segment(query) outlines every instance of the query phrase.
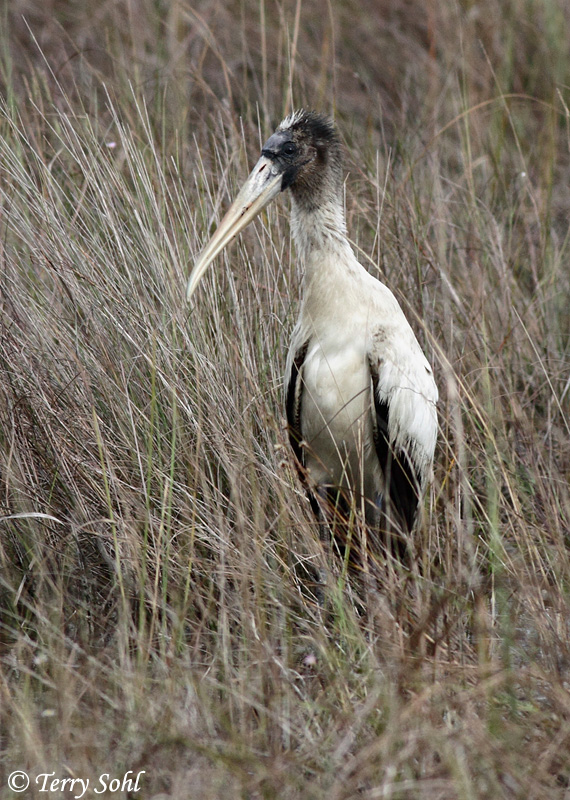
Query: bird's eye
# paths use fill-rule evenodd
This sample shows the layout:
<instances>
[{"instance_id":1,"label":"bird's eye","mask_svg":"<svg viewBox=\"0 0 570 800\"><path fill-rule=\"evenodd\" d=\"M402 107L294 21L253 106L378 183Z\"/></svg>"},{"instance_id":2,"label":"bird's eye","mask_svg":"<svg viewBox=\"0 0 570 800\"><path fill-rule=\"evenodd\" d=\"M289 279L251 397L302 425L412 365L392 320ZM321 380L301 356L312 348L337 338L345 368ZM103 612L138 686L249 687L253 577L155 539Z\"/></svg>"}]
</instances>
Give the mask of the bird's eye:
<instances>
[{"instance_id":1,"label":"bird's eye","mask_svg":"<svg viewBox=\"0 0 570 800\"><path fill-rule=\"evenodd\" d=\"M283 146L282 150L285 155L291 156L295 154L297 150L297 149L296 145L292 142L286 142Z\"/></svg>"}]
</instances>

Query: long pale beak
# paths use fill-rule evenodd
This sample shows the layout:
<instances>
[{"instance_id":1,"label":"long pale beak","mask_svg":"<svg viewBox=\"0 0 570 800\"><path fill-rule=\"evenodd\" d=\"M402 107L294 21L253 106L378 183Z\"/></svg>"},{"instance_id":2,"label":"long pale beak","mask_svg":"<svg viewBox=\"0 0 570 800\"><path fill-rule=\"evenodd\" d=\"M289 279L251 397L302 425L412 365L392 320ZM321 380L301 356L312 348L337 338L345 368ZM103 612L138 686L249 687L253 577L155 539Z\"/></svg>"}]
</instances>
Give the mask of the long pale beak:
<instances>
[{"instance_id":1,"label":"long pale beak","mask_svg":"<svg viewBox=\"0 0 570 800\"><path fill-rule=\"evenodd\" d=\"M187 288L187 301L191 298L201 278L210 264L214 259L274 198L281 191L282 172L270 158L262 156L257 163L244 184L235 200L231 205L214 234L199 256L190 275Z\"/></svg>"}]
</instances>

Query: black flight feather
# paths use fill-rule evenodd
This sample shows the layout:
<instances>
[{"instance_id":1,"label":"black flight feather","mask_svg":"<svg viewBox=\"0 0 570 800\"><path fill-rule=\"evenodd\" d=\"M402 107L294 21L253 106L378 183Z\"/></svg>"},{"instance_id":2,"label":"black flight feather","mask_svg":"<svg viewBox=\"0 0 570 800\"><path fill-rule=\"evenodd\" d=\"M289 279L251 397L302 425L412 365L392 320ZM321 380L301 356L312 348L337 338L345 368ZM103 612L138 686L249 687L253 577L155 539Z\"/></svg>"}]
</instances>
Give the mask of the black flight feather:
<instances>
[{"instance_id":1,"label":"black flight feather","mask_svg":"<svg viewBox=\"0 0 570 800\"><path fill-rule=\"evenodd\" d=\"M390 508L393 516L402 526L405 532L410 532L413 526L418 509L420 493L420 486L418 473L411 459L403 449L395 450L390 443L389 430L389 403L380 399L378 392L378 371L369 358L369 365L372 381L375 412L374 439L377 454L389 492Z\"/></svg>"}]
</instances>

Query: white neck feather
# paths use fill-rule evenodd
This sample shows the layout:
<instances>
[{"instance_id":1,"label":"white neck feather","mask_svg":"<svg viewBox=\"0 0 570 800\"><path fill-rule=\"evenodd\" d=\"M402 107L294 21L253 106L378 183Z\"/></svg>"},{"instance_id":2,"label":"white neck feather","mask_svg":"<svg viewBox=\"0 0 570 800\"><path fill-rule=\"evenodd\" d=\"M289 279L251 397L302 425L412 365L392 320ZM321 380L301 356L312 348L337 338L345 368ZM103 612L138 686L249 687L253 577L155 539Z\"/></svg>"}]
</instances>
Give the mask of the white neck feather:
<instances>
[{"instance_id":1,"label":"white neck feather","mask_svg":"<svg viewBox=\"0 0 570 800\"><path fill-rule=\"evenodd\" d=\"M293 196L292 204L291 225L298 254L304 263L308 264L310 254L314 251L331 249L338 250L343 243L347 245L345 217L342 205L336 198L332 198L317 207L309 210L299 204Z\"/></svg>"}]
</instances>

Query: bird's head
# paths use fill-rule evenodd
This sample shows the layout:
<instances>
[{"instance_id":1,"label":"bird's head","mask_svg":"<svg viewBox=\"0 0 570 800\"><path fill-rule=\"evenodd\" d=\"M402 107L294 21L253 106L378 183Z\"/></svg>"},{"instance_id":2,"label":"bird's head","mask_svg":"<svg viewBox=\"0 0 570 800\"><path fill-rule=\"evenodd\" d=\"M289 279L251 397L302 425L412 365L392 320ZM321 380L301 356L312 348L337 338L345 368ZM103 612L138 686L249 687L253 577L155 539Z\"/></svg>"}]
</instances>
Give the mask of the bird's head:
<instances>
[{"instance_id":1,"label":"bird's head","mask_svg":"<svg viewBox=\"0 0 570 800\"><path fill-rule=\"evenodd\" d=\"M332 121L328 116L311 111L302 110L293 113L284 120L262 148L262 157L268 158L281 169L282 176L281 191L290 188L296 200L304 205L316 207L319 203L324 183L331 178L338 179L341 174L342 164L340 143L336 129Z\"/></svg>"},{"instance_id":2,"label":"bird's head","mask_svg":"<svg viewBox=\"0 0 570 800\"><path fill-rule=\"evenodd\" d=\"M286 117L263 146L261 156L212 237L198 258L189 279L186 298L191 299L199 281L214 258L282 191L290 189L297 203L308 211L319 206L324 193L339 192L342 179L342 163L340 142L334 125L328 116L311 111L300 110Z\"/></svg>"}]
</instances>

